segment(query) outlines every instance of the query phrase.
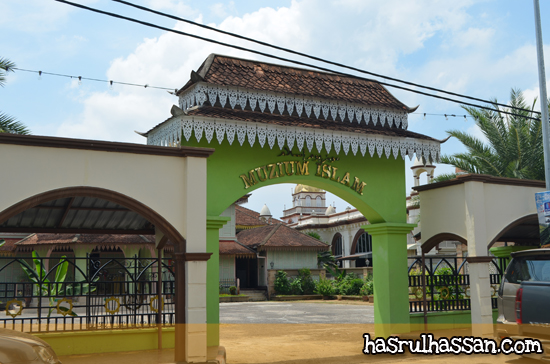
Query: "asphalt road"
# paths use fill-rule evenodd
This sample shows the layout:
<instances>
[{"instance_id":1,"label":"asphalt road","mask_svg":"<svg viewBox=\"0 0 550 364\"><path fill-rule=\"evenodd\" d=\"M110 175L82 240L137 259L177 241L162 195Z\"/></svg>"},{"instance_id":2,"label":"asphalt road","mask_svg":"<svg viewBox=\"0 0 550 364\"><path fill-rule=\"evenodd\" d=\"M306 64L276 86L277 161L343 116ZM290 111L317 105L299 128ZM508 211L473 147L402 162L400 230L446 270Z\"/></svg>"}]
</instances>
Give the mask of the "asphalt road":
<instances>
[{"instance_id":1,"label":"asphalt road","mask_svg":"<svg viewBox=\"0 0 550 364\"><path fill-rule=\"evenodd\" d=\"M220 323L234 324L253 323L258 324L269 323L324 324L351 324L374 323L374 309L372 305L362 304L346 304L329 302L325 303L311 302L276 302L271 301L265 302L220 303Z\"/></svg>"}]
</instances>

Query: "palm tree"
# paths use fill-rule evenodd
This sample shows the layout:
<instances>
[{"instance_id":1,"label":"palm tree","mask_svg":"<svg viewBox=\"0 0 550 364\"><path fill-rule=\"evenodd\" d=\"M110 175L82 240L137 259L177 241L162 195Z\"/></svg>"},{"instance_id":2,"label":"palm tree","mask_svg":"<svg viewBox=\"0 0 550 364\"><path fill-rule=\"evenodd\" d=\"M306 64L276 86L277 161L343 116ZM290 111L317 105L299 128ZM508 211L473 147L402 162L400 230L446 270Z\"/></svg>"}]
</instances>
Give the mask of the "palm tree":
<instances>
[{"instance_id":1,"label":"palm tree","mask_svg":"<svg viewBox=\"0 0 550 364\"><path fill-rule=\"evenodd\" d=\"M30 132L24 124L16 120L15 118L4 113L0 112L0 133L26 134L30 134ZM13 72L16 64L5 58L0 58L0 86L4 87L6 79L7 72Z\"/></svg>"},{"instance_id":2,"label":"palm tree","mask_svg":"<svg viewBox=\"0 0 550 364\"><path fill-rule=\"evenodd\" d=\"M531 106L527 105L521 91L517 89L511 89L510 105L524 110L518 111L516 108L513 112L522 116L513 116L501 113L502 109L494 103L492 110L481 109L464 106L463 107L473 118L487 140L487 143L467 133L457 130L446 131L450 135L457 138L466 148L468 152L455 154L450 156L444 155L441 159L442 163L449 164L469 173L482 174L504 177L541 180L545 179L543 155L542 128L540 117L533 110L536 99Z\"/></svg>"}]
</instances>

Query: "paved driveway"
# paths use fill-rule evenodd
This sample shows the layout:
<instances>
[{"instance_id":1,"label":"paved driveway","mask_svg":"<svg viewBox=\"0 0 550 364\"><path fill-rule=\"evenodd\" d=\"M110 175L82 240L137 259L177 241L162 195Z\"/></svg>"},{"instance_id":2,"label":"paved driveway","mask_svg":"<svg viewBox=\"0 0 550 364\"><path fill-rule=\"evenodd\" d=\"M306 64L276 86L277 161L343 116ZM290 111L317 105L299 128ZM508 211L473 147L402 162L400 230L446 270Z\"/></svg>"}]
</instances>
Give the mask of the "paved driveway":
<instances>
[{"instance_id":1,"label":"paved driveway","mask_svg":"<svg viewBox=\"0 0 550 364\"><path fill-rule=\"evenodd\" d=\"M326 324L351 324L374 323L374 314L373 305L362 304L327 302L280 302L270 301L268 302L220 303L220 323L234 324L251 323L263 324L267 323Z\"/></svg>"}]
</instances>

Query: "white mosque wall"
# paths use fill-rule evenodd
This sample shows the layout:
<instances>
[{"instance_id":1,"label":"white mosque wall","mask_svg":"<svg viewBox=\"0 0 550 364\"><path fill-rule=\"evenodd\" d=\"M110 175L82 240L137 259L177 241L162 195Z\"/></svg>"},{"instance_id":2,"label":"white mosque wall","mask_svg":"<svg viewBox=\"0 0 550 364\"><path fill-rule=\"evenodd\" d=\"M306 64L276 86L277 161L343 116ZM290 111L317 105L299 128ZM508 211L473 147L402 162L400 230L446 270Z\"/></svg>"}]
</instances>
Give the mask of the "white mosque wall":
<instances>
[{"instance_id":1,"label":"white mosque wall","mask_svg":"<svg viewBox=\"0 0 550 364\"><path fill-rule=\"evenodd\" d=\"M267 255L267 263L268 267L271 267L271 262L274 262L273 268L274 270L283 269L303 269L301 268L317 269L317 252L313 251L269 251Z\"/></svg>"}]
</instances>

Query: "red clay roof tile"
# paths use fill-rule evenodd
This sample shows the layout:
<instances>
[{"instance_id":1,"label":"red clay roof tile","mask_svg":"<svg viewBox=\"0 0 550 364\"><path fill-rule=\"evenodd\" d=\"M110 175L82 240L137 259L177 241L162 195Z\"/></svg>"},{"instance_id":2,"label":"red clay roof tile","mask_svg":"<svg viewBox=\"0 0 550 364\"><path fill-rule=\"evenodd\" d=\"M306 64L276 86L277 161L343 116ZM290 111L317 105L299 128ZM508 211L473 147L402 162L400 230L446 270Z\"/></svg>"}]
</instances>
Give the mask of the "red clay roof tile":
<instances>
[{"instance_id":1,"label":"red clay roof tile","mask_svg":"<svg viewBox=\"0 0 550 364\"><path fill-rule=\"evenodd\" d=\"M371 106L408 111L412 110L395 98L392 94L376 81L356 77L340 75L317 71L237 58L221 55L210 55L200 67L197 72L203 78L205 82L219 85L240 87L255 90L298 94L306 96L356 103ZM192 85L190 80L183 88L179 90L178 94Z\"/></svg>"},{"instance_id":2,"label":"red clay roof tile","mask_svg":"<svg viewBox=\"0 0 550 364\"><path fill-rule=\"evenodd\" d=\"M329 250L330 246L310 236L288 227L282 224L278 224L241 231L236 235L240 243L247 246L258 250L287 248L292 249L299 249L321 251Z\"/></svg>"}]
</instances>

